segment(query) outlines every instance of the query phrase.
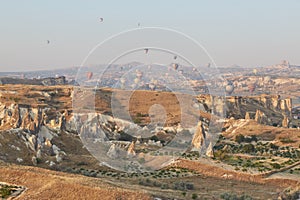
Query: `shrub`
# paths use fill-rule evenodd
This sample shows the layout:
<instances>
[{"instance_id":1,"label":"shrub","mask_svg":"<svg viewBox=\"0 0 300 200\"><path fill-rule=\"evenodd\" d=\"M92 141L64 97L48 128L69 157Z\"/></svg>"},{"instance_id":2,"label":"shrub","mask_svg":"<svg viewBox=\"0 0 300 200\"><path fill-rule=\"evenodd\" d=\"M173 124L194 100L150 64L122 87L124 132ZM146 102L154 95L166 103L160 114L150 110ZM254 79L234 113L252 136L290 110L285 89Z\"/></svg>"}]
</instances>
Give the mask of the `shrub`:
<instances>
[{"instance_id":1,"label":"shrub","mask_svg":"<svg viewBox=\"0 0 300 200\"><path fill-rule=\"evenodd\" d=\"M83 160L82 162L81 160L78 164L77 162L77 166L89 165L85 162Z\"/></svg>"},{"instance_id":2,"label":"shrub","mask_svg":"<svg viewBox=\"0 0 300 200\"><path fill-rule=\"evenodd\" d=\"M165 183L161 185L161 189L168 189L169 188L168 184Z\"/></svg>"},{"instance_id":3,"label":"shrub","mask_svg":"<svg viewBox=\"0 0 300 200\"><path fill-rule=\"evenodd\" d=\"M141 119L139 118L134 118L133 122L136 124L140 124L141 123Z\"/></svg>"},{"instance_id":4,"label":"shrub","mask_svg":"<svg viewBox=\"0 0 300 200\"><path fill-rule=\"evenodd\" d=\"M193 195L192 193L192 199L197 199L198 197L198 195L194 193Z\"/></svg>"},{"instance_id":5,"label":"shrub","mask_svg":"<svg viewBox=\"0 0 300 200\"><path fill-rule=\"evenodd\" d=\"M11 187L9 186L2 186L4 187L0 188L0 197L5 199L7 197L11 195L12 193Z\"/></svg>"},{"instance_id":6,"label":"shrub","mask_svg":"<svg viewBox=\"0 0 300 200\"><path fill-rule=\"evenodd\" d=\"M186 183L186 189L189 190L193 190L194 188L194 184L192 183Z\"/></svg>"},{"instance_id":7,"label":"shrub","mask_svg":"<svg viewBox=\"0 0 300 200\"><path fill-rule=\"evenodd\" d=\"M251 144L247 144L243 146L242 151L242 152L247 153L252 153L256 150L255 149L254 145Z\"/></svg>"},{"instance_id":8,"label":"shrub","mask_svg":"<svg viewBox=\"0 0 300 200\"><path fill-rule=\"evenodd\" d=\"M258 140L256 136L257 135L251 135L251 141L257 142Z\"/></svg>"},{"instance_id":9,"label":"shrub","mask_svg":"<svg viewBox=\"0 0 300 200\"><path fill-rule=\"evenodd\" d=\"M220 195L220 198L226 200L252 200L253 198L247 195L243 194L243 195L239 197L235 194L228 193L224 193Z\"/></svg>"},{"instance_id":10,"label":"shrub","mask_svg":"<svg viewBox=\"0 0 300 200\"><path fill-rule=\"evenodd\" d=\"M220 198L226 200L236 200L237 199L237 195L235 194L228 193L224 193L220 195Z\"/></svg>"},{"instance_id":11,"label":"shrub","mask_svg":"<svg viewBox=\"0 0 300 200\"><path fill-rule=\"evenodd\" d=\"M155 141L155 142L159 141L159 138L155 135L153 135L150 139Z\"/></svg>"},{"instance_id":12,"label":"shrub","mask_svg":"<svg viewBox=\"0 0 300 200\"><path fill-rule=\"evenodd\" d=\"M143 117L143 114L141 113L137 113L136 116L138 118Z\"/></svg>"},{"instance_id":13,"label":"shrub","mask_svg":"<svg viewBox=\"0 0 300 200\"><path fill-rule=\"evenodd\" d=\"M277 163L271 163L270 165L275 169L280 169L281 167L281 165Z\"/></svg>"},{"instance_id":14,"label":"shrub","mask_svg":"<svg viewBox=\"0 0 300 200\"><path fill-rule=\"evenodd\" d=\"M277 150L279 149L279 146L276 145L272 143L270 143L270 148Z\"/></svg>"},{"instance_id":15,"label":"shrub","mask_svg":"<svg viewBox=\"0 0 300 200\"><path fill-rule=\"evenodd\" d=\"M240 143L244 142L245 138L243 135L240 134L235 137L235 142Z\"/></svg>"},{"instance_id":16,"label":"shrub","mask_svg":"<svg viewBox=\"0 0 300 200\"><path fill-rule=\"evenodd\" d=\"M298 142L289 138L280 138L280 141L283 143L293 143Z\"/></svg>"}]
</instances>

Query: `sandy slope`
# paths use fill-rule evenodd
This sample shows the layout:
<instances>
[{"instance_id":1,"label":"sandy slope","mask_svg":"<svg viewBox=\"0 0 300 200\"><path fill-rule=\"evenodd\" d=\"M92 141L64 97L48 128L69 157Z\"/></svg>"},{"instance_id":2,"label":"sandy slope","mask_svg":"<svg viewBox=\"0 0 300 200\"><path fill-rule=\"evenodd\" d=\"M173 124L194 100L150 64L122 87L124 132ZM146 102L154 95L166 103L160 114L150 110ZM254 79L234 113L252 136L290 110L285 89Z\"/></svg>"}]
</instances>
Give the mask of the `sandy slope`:
<instances>
[{"instance_id":1,"label":"sandy slope","mask_svg":"<svg viewBox=\"0 0 300 200\"><path fill-rule=\"evenodd\" d=\"M7 183L20 185L28 188L16 199L26 199L30 200L39 199L37 200L48 199L99 199L103 200L114 199L133 199L131 200L140 199L152 199L147 194L140 192L127 190L111 186L108 184L103 182L99 179L95 179L77 175L72 175L33 167L9 165L2 165L0 168L0 180Z\"/></svg>"}]
</instances>

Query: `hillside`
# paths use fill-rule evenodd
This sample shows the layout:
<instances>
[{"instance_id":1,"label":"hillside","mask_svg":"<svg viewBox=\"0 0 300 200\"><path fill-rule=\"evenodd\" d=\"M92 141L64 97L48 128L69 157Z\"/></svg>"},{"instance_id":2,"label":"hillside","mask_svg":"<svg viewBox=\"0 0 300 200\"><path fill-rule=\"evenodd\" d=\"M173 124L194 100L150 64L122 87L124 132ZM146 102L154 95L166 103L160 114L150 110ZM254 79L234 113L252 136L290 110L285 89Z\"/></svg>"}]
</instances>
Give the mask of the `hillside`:
<instances>
[{"instance_id":1,"label":"hillside","mask_svg":"<svg viewBox=\"0 0 300 200\"><path fill-rule=\"evenodd\" d=\"M299 184L300 138L297 121L291 119L292 103L290 99L282 99L277 95L270 96L266 95L243 97L220 97L205 95L193 96L177 93L157 91L126 91L122 90L81 88L66 86L5 85L0 87L0 159L5 163L13 163L17 165L4 164L1 168L1 181L22 186L35 193L36 189L47 195L63 195L59 193L52 194L48 189L56 190L63 183L73 192L82 187L89 193L94 189L98 192L106 195L107 191L97 184L106 181L118 188L136 189L134 191L144 190L152 197L165 198L171 196L178 199L190 199L193 194L205 198L219 198L222 193L233 193L241 196L243 193L256 198L275 198L279 196L296 194ZM45 178L44 174L51 173L51 184L41 188L44 182L31 183L24 180L37 174ZM142 165L136 168L128 164L124 167L120 165L127 162L129 157L137 160ZM74 178L96 184L95 188L75 181ZM261 192L255 193L258 187L266 187L267 183L270 193ZM143 195L132 191L127 194L129 199L135 195ZM228 179L235 186L224 189ZM200 185L208 179L211 183L204 187ZM149 173L144 166L154 169ZM44 171L47 169L68 173ZM34 171L27 174L25 168ZM10 178L14 174L21 178ZM294 189L287 192L289 185ZM174 155L178 157L177 161L173 159ZM250 186L254 183L262 186ZM29 196L35 199L39 196ZM132 173L121 172L128 170ZM168 168L169 164L174 167ZM113 169L108 166L113 165Z\"/></svg>"}]
</instances>

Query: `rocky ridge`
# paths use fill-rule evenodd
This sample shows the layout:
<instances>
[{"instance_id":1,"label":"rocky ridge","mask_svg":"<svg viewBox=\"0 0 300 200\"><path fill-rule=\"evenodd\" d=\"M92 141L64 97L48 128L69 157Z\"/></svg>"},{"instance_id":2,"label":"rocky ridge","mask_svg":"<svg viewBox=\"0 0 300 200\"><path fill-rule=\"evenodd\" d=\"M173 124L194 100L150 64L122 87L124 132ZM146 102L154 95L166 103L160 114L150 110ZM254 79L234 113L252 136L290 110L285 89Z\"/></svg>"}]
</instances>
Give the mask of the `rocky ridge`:
<instances>
[{"instance_id":1,"label":"rocky ridge","mask_svg":"<svg viewBox=\"0 0 300 200\"><path fill-rule=\"evenodd\" d=\"M0 148L1 150L0 159L11 162L32 164L38 165L42 159L50 168L58 165L68 158L68 146L56 143L63 134L67 134L71 141L79 138L81 132L85 132L85 136L92 138L94 142L100 141L107 141L109 145L107 154L117 158L117 149L125 150L125 155L132 157L136 156L139 150L138 146L149 147L156 149L160 148L167 143L160 142L167 138L171 139L178 133L190 132L191 136L190 145L197 151L203 151L208 157L213 157L213 144L210 140L208 127L211 122L212 113L216 115L226 113L226 119L231 118L235 120L243 119L256 121L263 124L270 125L276 124L288 127L288 120L291 115L292 103L290 99L281 99L280 96L269 96L265 95L250 97L227 97L225 106L221 97L213 97L205 95L201 95L197 97L196 107L200 109L200 120L196 128L184 130L177 121L178 126L166 127L158 127L155 129L150 129L146 126L139 128L136 124L120 119L114 118L104 113L82 114L74 114L72 107L72 88L67 86L61 87L51 87L47 88L38 86L32 86L27 90L21 87L15 86L1 91L0 112ZM129 129L134 135L125 134ZM11 154L10 151L16 151L20 154ZM22 95L21 90L29 91ZM100 97L106 101L109 101L106 96L104 98Z\"/></svg>"}]
</instances>

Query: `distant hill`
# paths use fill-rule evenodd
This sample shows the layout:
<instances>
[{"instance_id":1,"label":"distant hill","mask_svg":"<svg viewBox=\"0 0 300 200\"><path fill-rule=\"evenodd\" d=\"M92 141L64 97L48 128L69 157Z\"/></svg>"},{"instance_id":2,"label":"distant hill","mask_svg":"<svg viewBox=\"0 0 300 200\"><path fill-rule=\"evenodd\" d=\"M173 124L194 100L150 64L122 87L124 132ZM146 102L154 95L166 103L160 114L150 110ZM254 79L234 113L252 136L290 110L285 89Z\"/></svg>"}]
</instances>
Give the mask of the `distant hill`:
<instances>
[{"instance_id":1,"label":"distant hill","mask_svg":"<svg viewBox=\"0 0 300 200\"><path fill-rule=\"evenodd\" d=\"M52 78L34 79L26 79L14 78L6 77L0 78L0 85L12 84L14 85L18 84L27 85L42 85L47 86L60 85L64 85L68 84L65 77L63 76L56 78Z\"/></svg>"}]
</instances>

